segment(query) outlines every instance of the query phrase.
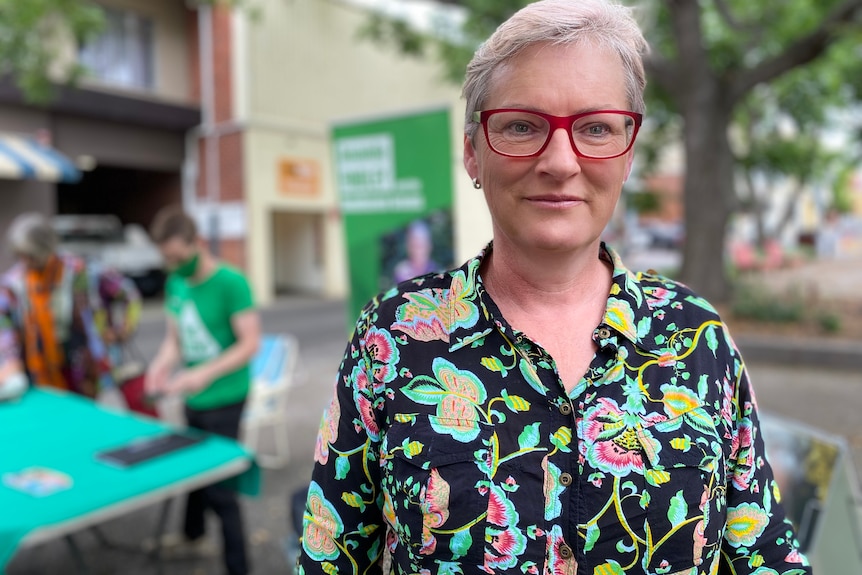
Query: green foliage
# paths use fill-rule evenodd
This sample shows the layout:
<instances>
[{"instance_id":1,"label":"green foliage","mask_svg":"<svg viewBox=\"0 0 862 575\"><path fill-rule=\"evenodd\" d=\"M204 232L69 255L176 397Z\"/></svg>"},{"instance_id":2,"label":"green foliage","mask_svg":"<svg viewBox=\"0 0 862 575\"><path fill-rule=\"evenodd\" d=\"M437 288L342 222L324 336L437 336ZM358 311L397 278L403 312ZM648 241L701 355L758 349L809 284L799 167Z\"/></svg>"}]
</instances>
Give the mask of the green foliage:
<instances>
[{"instance_id":1,"label":"green foliage","mask_svg":"<svg viewBox=\"0 0 862 575\"><path fill-rule=\"evenodd\" d=\"M459 85L464 77L464 71L477 46L493 32L499 24L516 11L530 2L530 0L463 0L456 3L467 9L467 17L455 41L450 30L439 30L434 34L427 34L418 31L402 20L372 11L359 32L359 38L370 40L384 47L393 48L400 53L410 57L436 59L443 67L446 80Z\"/></svg>"},{"instance_id":2,"label":"green foliage","mask_svg":"<svg viewBox=\"0 0 862 575\"><path fill-rule=\"evenodd\" d=\"M626 205L632 209L638 214L645 214L657 212L661 206L661 199L656 193L648 191L643 191L639 192L633 192L626 195Z\"/></svg>"},{"instance_id":3,"label":"green foliage","mask_svg":"<svg viewBox=\"0 0 862 575\"><path fill-rule=\"evenodd\" d=\"M53 85L48 73L61 57L64 49L69 49L62 42L63 37L69 39L73 48L95 35L102 29L104 18L101 8L91 3L78 0L0 0L0 73L13 75L28 100L39 103L49 100L53 94ZM74 62L62 69L54 70L58 81L74 81L83 73L83 69Z\"/></svg>"},{"instance_id":4,"label":"green foliage","mask_svg":"<svg viewBox=\"0 0 862 575\"><path fill-rule=\"evenodd\" d=\"M43 104L53 99L57 84L74 84L87 71L77 61L77 51L81 45L94 38L104 29L105 19L103 9L93 0L0 0L0 75L11 75L29 103ZM197 4L222 4L249 9L252 18L260 16L255 7L251 6L249 0L193 0Z\"/></svg>"},{"instance_id":5,"label":"green foliage","mask_svg":"<svg viewBox=\"0 0 862 575\"><path fill-rule=\"evenodd\" d=\"M805 311L804 299L800 296L792 293L784 296L779 296L761 287L745 284L737 287L731 305L732 312L736 317L760 321L778 323L798 323L804 319Z\"/></svg>"},{"instance_id":6,"label":"green foliage","mask_svg":"<svg viewBox=\"0 0 862 575\"><path fill-rule=\"evenodd\" d=\"M830 207L840 213L845 214L852 212L854 203L854 197L853 178L855 173L854 166L847 166L838 176L832 188L832 202Z\"/></svg>"},{"instance_id":7,"label":"green foliage","mask_svg":"<svg viewBox=\"0 0 862 575\"><path fill-rule=\"evenodd\" d=\"M838 314L831 312L823 312L818 315L817 320L819 326L822 332L829 334L835 334L841 331L842 325L841 319Z\"/></svg>"}]
</instances>

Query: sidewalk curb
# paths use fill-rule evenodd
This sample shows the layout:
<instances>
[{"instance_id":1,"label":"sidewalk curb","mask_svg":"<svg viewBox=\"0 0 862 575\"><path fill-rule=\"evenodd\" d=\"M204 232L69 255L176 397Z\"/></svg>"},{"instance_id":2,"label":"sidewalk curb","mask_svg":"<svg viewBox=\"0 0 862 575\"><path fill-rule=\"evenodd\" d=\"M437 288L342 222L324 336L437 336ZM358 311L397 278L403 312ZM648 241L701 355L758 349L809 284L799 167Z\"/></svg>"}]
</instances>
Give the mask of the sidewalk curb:
<instances>
[{"instance_id":1,"label":"sidewalk curb","mask_svg":"<svg viewBox=\"0 0 862 575\"><path fill-rule=\"evenodd\" d=\"M831 369L860 370L860 382L862 382L862 342L850 340L808 339L760 336L735 336L735 340L746 362L751 363L755 362L772 363L791 366L820 366Z\"/></svg>"}]
</instances>

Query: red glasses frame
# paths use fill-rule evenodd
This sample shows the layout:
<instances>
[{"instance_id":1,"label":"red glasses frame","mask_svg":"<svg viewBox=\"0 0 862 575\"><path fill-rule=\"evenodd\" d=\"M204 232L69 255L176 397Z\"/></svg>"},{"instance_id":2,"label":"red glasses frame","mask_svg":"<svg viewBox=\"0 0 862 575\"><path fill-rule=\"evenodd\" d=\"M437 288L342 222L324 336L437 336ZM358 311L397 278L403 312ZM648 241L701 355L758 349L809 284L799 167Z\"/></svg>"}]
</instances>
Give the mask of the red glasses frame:
<instances>
[{"instance_id":1,"label":"red glasses frame","mask_svg":"<svg viewBox=\"0 0 862 575\"><path fill-rule=\"evenodd\" d=\"M635 112L620 110L594 110L569 116L557 116L537 111L517 108L501 108L473 112L473 120L481 123L489 148L496 153L505 157L520 158L530 158L540 156L547 147L553 135L557 129L564 129L568 134L572 148L578 158L595 159L600 160L617 158L629 152L633 145L643 120L643 115ZM493 114L502 112L524 112L541 117L547 121L550 126L546 140L539 150L531 154L520 155L501 152L492 146L488 131L488 120ZM630 117L634 122L632 137L626 148L621 152L612 156L605 156L597 157L584 154L578 150L573 137L572 129L574 122L579 119L594 114L616 114Z\"/></svg>"}]
</instances>

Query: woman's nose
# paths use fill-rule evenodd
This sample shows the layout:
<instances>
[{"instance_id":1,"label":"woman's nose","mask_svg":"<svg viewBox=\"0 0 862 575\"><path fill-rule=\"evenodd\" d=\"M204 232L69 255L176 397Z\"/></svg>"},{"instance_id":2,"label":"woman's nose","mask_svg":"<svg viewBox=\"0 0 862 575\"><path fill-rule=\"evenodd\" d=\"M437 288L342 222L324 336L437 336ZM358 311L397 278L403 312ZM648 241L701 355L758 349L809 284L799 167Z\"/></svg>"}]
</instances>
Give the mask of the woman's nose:
<instances>
[{"instance_id":1,"label":"woman's nose","mask_svg":"<svg viewBox=\"0 0 862 575\"><path fill-rule=\"evenodd\" d=\"M567 130L562 128L558 128L550 135L550 139L546 148L541 155L542 159L547 162L549 167L559 170L574 172L580 171L579 159L576 153L571 139Z\"/></svg>"}]
</instances>

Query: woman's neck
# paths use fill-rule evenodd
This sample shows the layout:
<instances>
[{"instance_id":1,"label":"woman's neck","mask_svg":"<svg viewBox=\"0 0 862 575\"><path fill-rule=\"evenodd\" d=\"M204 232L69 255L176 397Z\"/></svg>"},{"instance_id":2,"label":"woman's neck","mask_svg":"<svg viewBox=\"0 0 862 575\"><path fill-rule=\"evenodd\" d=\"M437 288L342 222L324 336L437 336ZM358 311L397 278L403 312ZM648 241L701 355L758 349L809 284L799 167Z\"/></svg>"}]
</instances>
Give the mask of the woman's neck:
<instances>
[{"instance_id":1,"label":"woman's neck","mask_svg":"<svg viewBox=\"0 0 862 575\"><path fill-rule=\"evenodd\" d=\"M610 288L612 271L606 262L599 257L600 243L578 252L533 254L525 254L494 245L481 270L483 281L489 293L500 306L513 306L526 313L537 313L549 309L571 309L571 306L594 305L598 301L606 301Z\"/></svg>"}]
</instances>

